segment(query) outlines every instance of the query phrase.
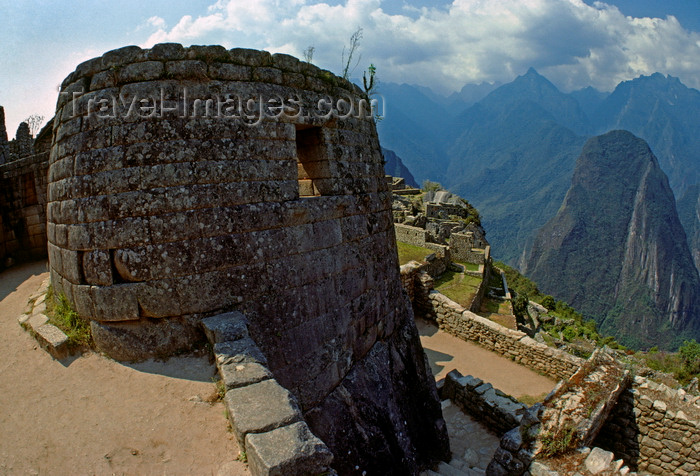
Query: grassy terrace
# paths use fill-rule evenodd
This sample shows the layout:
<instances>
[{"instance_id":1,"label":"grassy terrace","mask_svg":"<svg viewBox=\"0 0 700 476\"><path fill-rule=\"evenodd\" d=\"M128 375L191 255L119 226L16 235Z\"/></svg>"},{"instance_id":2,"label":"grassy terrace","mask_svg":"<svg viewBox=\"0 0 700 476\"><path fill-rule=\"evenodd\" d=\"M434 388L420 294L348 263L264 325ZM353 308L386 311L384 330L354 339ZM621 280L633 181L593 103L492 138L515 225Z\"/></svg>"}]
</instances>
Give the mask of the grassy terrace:
<instances>
[{"instance_id":1,"label":"grassy terrace","mask_svg":"<svg viewBox=\"0 0 700 476\"><path fill-rule=\"evenodd\" d=\"M450 299L458 303L465 308L469 306L475 295L482 278L467 275L449 270L434 282L435 289Z\"/></svg>"},{"instance_id":2,"label":"grassy terrace","mask_svg":"<svg viewBox=\"0 0 700 476\"><path fill-rule=\"evenodd\" d=\"M398 252L399 258L399 264L403 265L413 260L420 262L424 261L426 256L434 252L429 249L397 241Z\"/></svg>"},{"instance_id":3,"label":"grassy terrace","mask_svg":"<svg viewBox=\"0 0 700 476\"><path fill-rule=\"evenodd\" d=\"M478 271L479 269L479 265L477 264L471 263L459 262L459 264L463 265L467 271Z\"/></svg>"}]
</instances>

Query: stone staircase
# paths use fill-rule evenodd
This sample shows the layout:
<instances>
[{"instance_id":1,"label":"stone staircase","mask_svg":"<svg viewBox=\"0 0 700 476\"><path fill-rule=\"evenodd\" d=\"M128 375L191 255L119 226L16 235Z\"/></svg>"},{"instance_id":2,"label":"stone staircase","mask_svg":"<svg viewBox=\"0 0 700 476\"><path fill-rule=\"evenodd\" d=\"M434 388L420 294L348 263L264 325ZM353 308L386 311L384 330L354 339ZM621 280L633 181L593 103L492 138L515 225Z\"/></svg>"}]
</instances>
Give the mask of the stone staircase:
<instances>
[{"instance_id":1,"label":"stone staircase","mask_svg":"<svg viewBox=\"0 0 700 476\"><path fill-rule=\"evenodd\" d=\"M442 462L436 467L421 473L421 476L485 476L485 470L499 444L500 439L483 425L464 413L449 400L444 400L442 404L444 417L446 422L452 451L452 458L450 462Z\"/></svg>"}]
</instances>

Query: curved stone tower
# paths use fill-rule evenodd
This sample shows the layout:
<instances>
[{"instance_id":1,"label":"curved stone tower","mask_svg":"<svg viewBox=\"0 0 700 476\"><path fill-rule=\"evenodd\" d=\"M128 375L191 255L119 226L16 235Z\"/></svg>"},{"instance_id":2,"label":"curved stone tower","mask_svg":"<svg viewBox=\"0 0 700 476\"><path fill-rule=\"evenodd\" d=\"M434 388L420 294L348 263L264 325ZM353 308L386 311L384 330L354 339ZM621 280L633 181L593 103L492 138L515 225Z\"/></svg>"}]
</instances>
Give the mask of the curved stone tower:
<instances>
[{"instance_id":1,"label":"curved stone tower","mask_svg":"<svg viewBox=\"0 0 700 476\"><path fill-rule=\"evenodd\" d=\"M63 83L56 110L48 189L48 244L52 284L57 292L64 292L82 318L90 320L97 348L118 359L136 360L185 350L201 339L200 318L235 309L248 315L250 334L265 354L276 379L297 397L311 429L334 451L336 468L344 475L364 470L369 474L411 474L431 459L448 457L449 450L436 390L421 347L409 303L401 289L392 222L390 192L384 180L383 161L366 94L351 83L290 56L243 49L159 44L148 50L127 46L81 64Z\"/></svg>"}]
</instances>

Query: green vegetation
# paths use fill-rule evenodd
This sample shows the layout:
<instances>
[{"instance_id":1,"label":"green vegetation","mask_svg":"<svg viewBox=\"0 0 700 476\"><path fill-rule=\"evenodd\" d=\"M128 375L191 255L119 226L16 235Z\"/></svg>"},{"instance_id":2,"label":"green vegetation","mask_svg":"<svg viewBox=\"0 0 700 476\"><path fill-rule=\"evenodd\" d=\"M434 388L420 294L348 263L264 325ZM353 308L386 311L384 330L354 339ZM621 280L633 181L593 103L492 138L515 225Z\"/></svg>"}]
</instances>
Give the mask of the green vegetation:
<instances>
[{"instance_id":1,"label":"green vegetation","mask_svg":"<svg viewBox=\"0 0 700 476\"><path fill-rule=\"evenodd\" d=\"M216 377L212 377L212 380L215 385L216 390L218 399L218 401L222 401L225 396L226 392L226 386L223 380L224 379L217 379Z\"/></svg>"},{"instance_id":2,"label":"green vegetation","mask_svg":"<svg viewBox=\"0 0 700 476\"><path fill-rule=\"evenodd\" d=\"M661 372L670 373L678 380L681 385L686 385L694 378L700 378L700 343L693 339L683 343L675 353L659 351L657 347L655 347L644 353L640 352L635 355L650 368Z\"/></svg>"},{"instance_id":3,"label":"green vegetation","mask_svg":"<svg viewBox=\"0 0 700 476\"><path fill-rule=\"evenodd\" d=\"M598 331L596 323L593 319L587 319L566 303L555 299L551 296L541 293L536 284L531 280L521 274L515 269L501 262L496 262L495 265L504 271L510 289L516 293L513 299L513 305L516 316L520 317L527 313L527 300L536 302L547 308L551 320L540 319L543 328L551 337L572 343L586 339L595 343L600 346L606 345L614 349L626 350L613 337L601 335Z\"/></svg>"},{"instance_id":4,"label":"green vegetation","mask_svg":"<svg viewBox=\"0 0 700 476\"><path fill-rule=\"evenodd\" d=\"M53 324L64 332L68 338L69 345L78 347L83 346L91 346L92 342L91 332L89 323L79 317L77 313L72 307L66 296L62 293L56 297L52 287L50 286L47 292L46 301L47 308L46 313L49 318L49 323Z\"/></svg>"},{"instance_id":5,"label":"green vegetation","mask_svg":"<svg viewBox=\"0 0 700 476\"><path fill-rule=\"evenodd\" d=\"M434 282L434 288L448 298L464 307L468 307L471 303L481 282L481 278L476 277L448 270Z\"/></svg>"},{"instance_id":6,"label":"green vegetation","mask_svg":"<svg viewBox=\"0 0 700 476\"><path fill-rule=\"evenodd\" d=\"M482 302L482 306L481 307L483 312L494 314L508 314L509 310L508 301L501 301L489 298L485 298Z\"/></svg>"},{"instance_id":7,"label":"green vegetation","mask_svg":"<svg viewBox=\"0 0 700 476\"><path fill-rule=\"evenodd\" d=\"M479 265L477 264L471 263L467 263L459 262L460 265L464 266L465 270L470 271L477 271L477 273L479 269Z\"/></svg>"},{"instance_id":8,"label":"green vegetation","mask_svg":"<svg viewBox=\"0 0 700 476\"><path fill-rule=\"evenodd\" d=\"M546 458L553 457L565 453L572 448L576 431L576 428L569 423L556 429L556 432L548 431L544 432L541 437L542 447L541 454Z\"/></svg>"},{"instance_id":9,"label":"green vegetation","mask_svg":"<svg viewBox=\"0 0 700 476\"><path fill-rule=\"evenodd\" d=\"M543 329L548 333L543 336L550 346L556 338L572 343L580 342L584 340L594 342L599 346L607 346L614 349L628 350L620 344L611 336L600 335L596 322L592 319L584 319L582 315L562 301L555 300L552 296L542 294L535 283L522 275L516 270L499 262L495 264L505 272L509 287L519 295L525 295L532 301L538 302L550 311L548 315L554 317L550 322L540 319ZM637 361L656 371L672 374L681 385L686 385L695 377L700 378L700 343L692 339L686 341L678 348L678 352L669 352L659 351L657 347L653 347L647 352L638 351L634 356ZM634 354L631 350L627 354ZM516 304L514 299L514 309Z\"/></svg>"},{"instance_id":10,"label":"green vegetation","mask_svg":"<svg viewBox=\"0 0 700 476\"><path fill-rule=\"evenodd\" d=\"M420 262L424 262L426 256L430 255L433 251L429 249L397 241L397 245L399 258L399 264L402 265L407 263L413 260Z\"/></svg>"},{"instance_id":11,"label":"green vegetation","mask_svg":"<svg viewBox=\"0 0 700 476\"><path fill-rule=\"evenodd\" d=\"M546 392L535 396L526 394L518 398L518 401L528 406L531 406L537 403L543 402L545 397L547 396L548 392Z\"/></svg>"},{"instance_id":12,"label":"green vegetation","mask_svg":"<svg viewBox=\"0 0 700 476\"><path fill-rule=\"evenodd\" d=\"M443 188L441 184L437 182L429 181L431 180L424 180L422 184L421 190L424 192L433 191L438 191L443 190Z\"/></svg>"}]
</instances>

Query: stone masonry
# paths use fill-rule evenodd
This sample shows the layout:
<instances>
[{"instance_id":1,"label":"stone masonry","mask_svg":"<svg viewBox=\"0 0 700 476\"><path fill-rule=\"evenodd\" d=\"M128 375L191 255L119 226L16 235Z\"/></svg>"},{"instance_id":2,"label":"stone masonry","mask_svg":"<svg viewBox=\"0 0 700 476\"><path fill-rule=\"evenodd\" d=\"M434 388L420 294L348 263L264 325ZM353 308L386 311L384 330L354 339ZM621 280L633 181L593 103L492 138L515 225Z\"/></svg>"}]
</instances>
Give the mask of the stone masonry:
<instances>
[{"instance_id":1,"label":"stone masonry","mask_svg":"<svg viewBox=\"0 0 700 476\"><path fill-rule=\"evenodd\" d=\"M160 44L148 50L127 46L81 64L63 82L54 120L48 191L48 249L52 283L57 293L65 293L82 318L90 320L96 346L117 359L133 360L170 354L188 348L202 339L201 318L235 309L248 316L250 336L263 353L277 382L294 395L312 432L327 444L335 456L333 467L342 474L411 474L432 460L447 457L449 448L435 385L421 347L410 304L401 290L391 210L391 193L385 180L378 139L366 95L351 83L293 57L252 50Z\"/></svg>"},{"instance_id":2,"label":"stone masonry","mask_svg":"<svg viewBox=\"0 0 700 476\"><path fill-rule=\"evenodd\" d=\"M680 390L675 390L642 377L636 376L632 382L632 386L621 395L620 400L595 442L596 445L611 451L633 470L658 475L671 474L700 476L700 400Z\"/></svg>"}]
</instances>

